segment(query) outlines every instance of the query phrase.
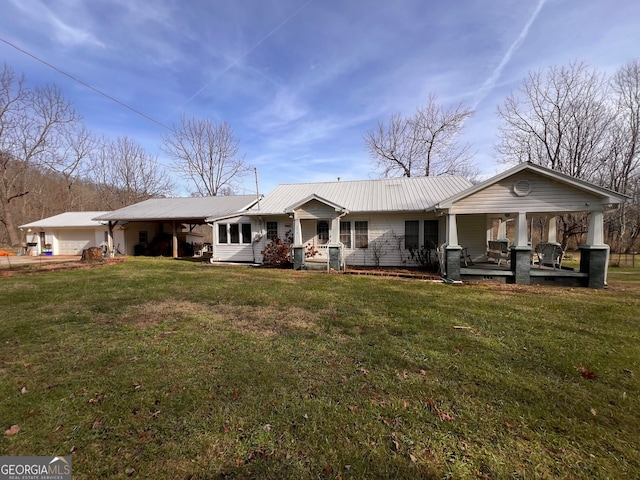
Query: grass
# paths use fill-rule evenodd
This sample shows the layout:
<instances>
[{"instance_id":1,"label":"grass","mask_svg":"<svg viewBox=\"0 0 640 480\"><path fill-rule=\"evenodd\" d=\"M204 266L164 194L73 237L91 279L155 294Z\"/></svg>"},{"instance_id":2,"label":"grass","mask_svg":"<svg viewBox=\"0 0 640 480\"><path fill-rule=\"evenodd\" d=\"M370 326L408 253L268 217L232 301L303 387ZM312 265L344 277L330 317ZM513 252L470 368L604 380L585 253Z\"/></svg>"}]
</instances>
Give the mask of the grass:
<instances>
[{"instance_id":1,"label":"grass","mask_svg":"<svg viewBox=\"0 0 640 480\"><path fill-rule=\"evenodd\" d=\"M608 290L499 286L448 286L412 280L304 273L282 270L207 266L165 259L128 258L124 263L88 269L1 278L0 315L0 428L20 427L18 434L0 436L0 455L73 455L73 478L640 478L640 454L638 450L640 397L640 273L636 270L611 269Z\"/></svg>"}]
</instances>

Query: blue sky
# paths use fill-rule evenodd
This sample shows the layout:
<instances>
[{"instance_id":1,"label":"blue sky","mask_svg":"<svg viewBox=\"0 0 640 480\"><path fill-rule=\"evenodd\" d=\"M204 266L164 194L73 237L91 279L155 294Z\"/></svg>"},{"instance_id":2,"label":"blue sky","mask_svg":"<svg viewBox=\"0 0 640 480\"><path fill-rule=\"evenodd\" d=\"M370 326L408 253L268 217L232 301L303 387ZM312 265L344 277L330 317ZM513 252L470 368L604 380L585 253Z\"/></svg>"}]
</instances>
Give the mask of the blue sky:
<instances>
[{"instance_id":1,"label":"blue sky","mask_svg":"<svg viewBox=\"0 0 640 480\"><path fill-rule=\"evenodd\" d=\"M470 142L482 174L488 176L505 168L495 159L494 148L499 120L495 109L513 89L517 89L529 71L579 60L608 73L640 55L640 2L636 0L460 0L448 2L429 0L161 0L148 2L125 0L5 0L0 18L0 37L170 127L183 115L228 122L234 130L247 164L258 169L261 194L281 183L377 178L364 144L362 135L395 112L410 114L433 93L447 106L461 101L477 110L475 116L467 122L462 140ZM128 136L138 141L170 167L159 148L166 129L84 87L0 41L0 59L25 75L29 84L55 83L75 106L92 132L109 137ZM255 180L252 174L241 183L238 193L255 192Z\"/></svg>"}]
</instances>

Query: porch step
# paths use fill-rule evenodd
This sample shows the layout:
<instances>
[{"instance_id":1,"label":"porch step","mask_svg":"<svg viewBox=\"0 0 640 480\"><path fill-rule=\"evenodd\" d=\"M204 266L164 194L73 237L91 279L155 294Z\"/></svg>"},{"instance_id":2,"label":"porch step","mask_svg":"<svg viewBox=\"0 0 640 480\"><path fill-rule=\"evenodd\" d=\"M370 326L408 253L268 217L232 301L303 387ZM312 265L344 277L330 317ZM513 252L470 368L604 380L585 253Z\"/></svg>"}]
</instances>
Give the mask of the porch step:
<instances>
[{"instance_id":1,"label":"porch step","mask_svg":"<svg viewBox=\"0 0 640 480\"><path fill-rule=\"evenodd\" d=\"M307 260L305 263L304 268L307 270L319 270L326 271L327 269L327 262L325 261L320 262L318 261L311 261Z\"/></svg>"}]
</instances>

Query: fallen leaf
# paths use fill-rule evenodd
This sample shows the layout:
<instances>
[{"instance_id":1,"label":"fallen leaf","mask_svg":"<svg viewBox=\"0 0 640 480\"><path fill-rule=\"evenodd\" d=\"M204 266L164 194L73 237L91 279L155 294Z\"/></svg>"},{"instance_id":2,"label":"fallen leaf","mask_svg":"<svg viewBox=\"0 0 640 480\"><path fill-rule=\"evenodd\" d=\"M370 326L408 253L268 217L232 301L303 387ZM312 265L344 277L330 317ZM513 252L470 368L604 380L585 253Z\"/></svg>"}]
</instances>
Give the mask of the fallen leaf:
<instances>
[{"instance_id":1,"label":"fallen leaf","mask_svg":"<svg viewBox=\"0 0 640 480\"><path fill-rule=\"evenodd\" d=\"M70 450L70 453L73 453L77 451L78 450L76 446L72 446Z\"/></svg>"},{"instance_id":2,"label":"fallen leaf","mask_svg":"<svg viewBox=\"0 0 640 480\"><path fill-rule=\"evenodd\" d=\"M232 395L232 399L233 401L237 400L237 399L239 395L238 391L236 390L234 390Z\"/></svg>"},{"instance_id":3,"label":"fallen leaf","mask_svg":"<svg viewBox=\"0 0 640 480\"><path fill-rule=\"evenodd\" d=\"M5 435L10 436L17 434L20 430L20 426L16 424L15 424L5 431Z\"/></svg>"},{"instance_id":4,"label":"fallen leaf","mask_svg":"<svg viewBox=\"0 0 640 480\"><path fill-rule=\"evenodd\" d=\"M58 425L55 429L54 432L56 432L60 431L64 429L64 424L62 424Z\"/></svg>"},{"instance_id":5,"label":"fallen leaf","mask_svg":"<svg viewBox=\"0 0 640 480\"><path fill-rule=\"evenodd\" d=\"M597 414L597 410L596 409L592 407L590 410L591 414L594 416L598 415Z\"/></svg>"},{"instance_id":6,"label":"fallen leaf","mask_svg":"<svg viewBox=\"0 0 640 480\"><path fill-rule=\"evenodd\" d=\"M363 367L361 369L360 367L360 371L366 376L369 375L370 371L367 369Z\"/></svg>"},{"instance_id":7,"label":"fallen leaf","mask_svg":"<svg viewBox=\"0 0 640 480\"><path fill-rule=\"evenodd\" d=\"M409 459L410 457L411 462L415 462L414 463L418 460L417 459L413 454L409 454Z\"/></svg>"},{"instance_id":8,"label":"fallen leaf","mask_svg":"<svg viewBox=\"0 0 640 480\"><path fill-rule=\"evenodd\" d=\"M325 464L324 468L323 469L323 473L325 476L329 476L332 470L331 466L329 464Z\"/></svg>"},{"instance_id":9,"label":"fallen leaf","mask_svg":"<svg viewBox=\"0 0 640 480\"><path fill-rule=\"evenodd\" d=\"M360 408L359 406L355 406L351 405L352 406L348 406L348 410L352 412L356 412L360 410Z\"/></svg>"},{"instance_id":10,"label":"fallen leaf","mask_svg":"<svg viewBox=\"0 0 640 480\"><path fill-rule=\"evenodd\" d=\"M271 431L272 429L272 425L270 424L267 424L263 425L263 430L267 431Z\"/></svg>"},{"instance_id":11,"label":"fallen leaf","mask_svg":"<svg viewBox=\"0 0 640 480\"><path fill-rule=\"evenodd\" d=\"M506 419L504 422L506 427L508 428L512 428L515 426L508 421Z\"/></svg>"},{"instance_id":12,"label":"fallen leaf","mask_svg":"<svg viewBox=\"0 0 640 480\"><path fill-rule=\"evenodd\" d=\"M409 376L407 371L405 370L404 370L402 375L404 379L407 379Z\"/></svg>"},{"instance_id":13,"label":"fallen leaf","mask_svg":"<svg viewBox=\"0 0 640 480\"><path fill-rule=\"evenodd\" d=\"M141 388L142 385L139 382L135 381L133 383L134 389L138 389Z\"/></svg>"},{"instance_id":14,"label":"fallen leaf","mask_svg":"<svg viewBox=\"0 0 640 480\"><path fill-rule=\"evenodd\" d=\"M454 419L454 417L446 412L440 411L438 413L440 417L443 421L453 421Z\"/></svg>"},{"instance_id":15,"label":"fallen leaf","mask_svg":"<svg viewBox=\"0 0 640 480\"><path fill-rule=\"evenodd\" d=\"M426 370L422 369L420 371L420 375L424 376L428 375L427 374Z\"/></svg>"},{"instance_id":16,"label":"fallen leaf","mask_svg":"<svg viewBox=\"0 0 640 480\"><path fill-rule=\"evenodd\" d=\"M22 395L23 394L26 394L28 390L27 389L24 385L21 390Z\"/></svg>"},{"instance_id":17,"label":"fallen leaf","mask_svg":"<svg viewBox=\"0 0 640 480\"><path fill-rule=\"evenodd\" d=\"M98 428L104 424L103 420L98 418L93 423L91 428L94 430Z\"/></svg>"}]
</instances>

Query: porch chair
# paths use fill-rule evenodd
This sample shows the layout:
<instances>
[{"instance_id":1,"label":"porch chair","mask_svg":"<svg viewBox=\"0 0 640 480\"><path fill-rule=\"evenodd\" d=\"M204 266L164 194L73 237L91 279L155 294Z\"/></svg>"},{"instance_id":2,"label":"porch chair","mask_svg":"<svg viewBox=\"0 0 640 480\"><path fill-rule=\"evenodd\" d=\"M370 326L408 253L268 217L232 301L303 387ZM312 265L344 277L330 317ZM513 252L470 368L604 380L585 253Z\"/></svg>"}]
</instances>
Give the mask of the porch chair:
<instances>
[{"instance_id":1,"label":"porch chair","mask_svg":"<svg viewBox=\"0 0 640 480\"><path fill-rule=\"evenodd\" d=\"M535 249L538 261L538 268L541 268L543 265L550 266L555 270L560 269L564 253L560 244L552 242L542 242L537 245Z\"/></svg>"}]
</instances>

